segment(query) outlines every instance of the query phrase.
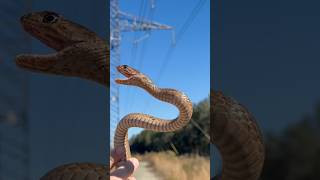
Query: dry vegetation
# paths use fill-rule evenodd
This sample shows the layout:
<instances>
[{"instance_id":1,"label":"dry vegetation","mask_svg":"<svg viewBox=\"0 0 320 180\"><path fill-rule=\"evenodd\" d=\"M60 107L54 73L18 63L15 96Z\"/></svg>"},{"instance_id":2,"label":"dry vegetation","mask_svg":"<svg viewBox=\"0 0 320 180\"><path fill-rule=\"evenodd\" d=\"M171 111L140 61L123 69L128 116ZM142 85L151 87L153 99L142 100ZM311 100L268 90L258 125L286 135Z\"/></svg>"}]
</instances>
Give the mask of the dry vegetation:
<instances>
[{"instance_id":1,"label":"dry vegetation","mask_svg":"<svg viewBox=\"0 0 320 180\"><path fill-rule=\"evenodd\" d=\"M135 155L139 160L148 161L154 169L159 175L161 177L166 180L194 180L209 179L210 175L210 163L209 159L196 155L188 155L176 156L173 152L167 151L169 152L149 153L142 155Z\"/></svg>"}]
</instances>

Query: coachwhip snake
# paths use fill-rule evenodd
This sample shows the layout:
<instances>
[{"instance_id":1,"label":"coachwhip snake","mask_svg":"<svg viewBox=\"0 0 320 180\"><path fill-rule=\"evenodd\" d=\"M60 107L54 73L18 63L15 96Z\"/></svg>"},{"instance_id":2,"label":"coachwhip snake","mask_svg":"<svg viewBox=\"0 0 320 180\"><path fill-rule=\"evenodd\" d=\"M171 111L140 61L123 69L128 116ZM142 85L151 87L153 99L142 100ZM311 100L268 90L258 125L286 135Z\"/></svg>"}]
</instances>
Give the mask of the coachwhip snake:
<instances>
[{"instance_id":1,"label":"coachwhip snake","mask_svg":"<svg viewBox=\"0 0 320 180\"><path fill-rule=\"evenodd\" d=\"M107 60L109 52L109 49L106 43L94 33L82 26L65 19L57 13L45 11L27 14L20 19L25 30L48 46L58 51L48 55L40 55L26 54L17 56L16 63L19 67L38 72L58 75L78 77L95 81L105 86L109 85L109 81ZM114 142L115 149L122 154L121 158L117 159L115 163L126 160L131 157L127 131L129 127L141 127L149 130L166 132L173 131L181 128L187 124L191 118L192 114L192 103L185 94L173 89L157 88L147 76L128 66L125 65L117 67L118 71L127 77L127 79L117 79L116 83L137 86L142 88L159 100L173 104L179 109L180 113L176 119L169 121L154 117L149 115L136 113L125 116L117 126ZM98 179L103 180L107 179L108 167L104 165L89 163L74 163L61 166L47 173L41 180L75 180L79 179L88 180L94 180Z\"/></svg>"}]
</instances>

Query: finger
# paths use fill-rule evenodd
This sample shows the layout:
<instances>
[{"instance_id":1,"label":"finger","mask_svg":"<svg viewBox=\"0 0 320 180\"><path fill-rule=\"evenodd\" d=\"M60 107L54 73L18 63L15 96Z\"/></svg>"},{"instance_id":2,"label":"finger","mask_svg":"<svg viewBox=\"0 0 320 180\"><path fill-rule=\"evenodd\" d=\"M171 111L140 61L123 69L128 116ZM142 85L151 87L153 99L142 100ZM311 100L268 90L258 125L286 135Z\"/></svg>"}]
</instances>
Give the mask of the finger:
<instances>
[{"instance_id":1,"label":"finger","mask_svg":"<svg viewBox=\"0 0 320 180\"><path fill-rule=\"evenodd\" d=\"M124 160L125 153L125 149L121 147L117 147L115 148L111 151L110 155L113 159L113 162L114 164L122 160Z\"/></svg>"},{"instance_id":2,"label":"finger","mask_svg":"<svg viewBox=\"0 0 320 180\"><path fill-rule=\"evenodd\" d=\"M126 179L130 176L131 176L135 169L135 167L134 163L135 163L137 162L133 162L130 160L125 162L120 162L116 165L119 166L116 170L111 173L111 176L120 177L118 178Z\"/></svg>"},{"instance_id":3,"label":"finger","mask_svg":"<svg viewBox=\"0 0 320 180\"><path fill-rule=\"evenodd\" d=\"M110 180L123 180L123 179L118 177L112 176L110 176Z\"/></svg>"},{"instance_id":4,"label":"finger","mask_svg":"<svg viewBox=\"0 0 320 180\"><path fill-rule=\"evenodd\" d=\"M134 171L137 171L135 170L139 167L139 163L138 159L134 158L131 158L127 161L129 161L133 164L134 168Z\"/></svg>"},{"instance_id":5,"label":"finger","mask_svg":"<svg viewBox=\"0 0 320 180\"><path fill-rule=\"evenodd\" d=\"M114 159L111 155L110 158L110 170L114 165Z\"/></svg>"},{"instance_id":6,"label":"finger","mask_svg":"<svg viewBox=\"0 0 320 180\"><path fill-rule=\"evenodd\" d=\"M118 177L112 176L110 176L110 180L124 180L124 179ZM125 180L135 180L137 179L134 177L130 177Z\"/></svg>"}]
</instances>

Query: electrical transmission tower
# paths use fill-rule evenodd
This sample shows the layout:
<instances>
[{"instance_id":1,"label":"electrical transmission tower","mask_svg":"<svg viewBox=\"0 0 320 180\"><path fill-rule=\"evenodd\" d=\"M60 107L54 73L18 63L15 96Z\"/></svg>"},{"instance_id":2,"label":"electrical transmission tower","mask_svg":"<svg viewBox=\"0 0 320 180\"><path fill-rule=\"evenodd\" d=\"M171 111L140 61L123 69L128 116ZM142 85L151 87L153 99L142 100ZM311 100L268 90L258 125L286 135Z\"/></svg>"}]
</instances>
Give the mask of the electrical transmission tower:
<instances>
[{"instance_id":1,"label":"electrical transmission tower","mask_svg":"<svg viewBox=\"0 0 320 180\"><path fill-rule=\"evenodd\" d=\"M2 0L0 3L0 9L1 19L0 24L1 28L0 41L0 180L29 180L29 134L27 109L28 101L28 76L15 66L13 62L16 55L22 52L30 52L31 41L23 31L19 22L21 16L30 10L31 2L27 0L21 1Z\"/></svg>"},{"instance_id":2,"label":"electrical transmission tower","mask_svg":"<svg viewBox=\"0 0 320 180\"><path fill-rule=\"evenodd\" d=\"M168 30L172 29L170 26L164 25L156 22L144 20L140 17L139 17L120 11L119 4L119 0L111 0L110 3L110 46L111 44L110 52L110 95L111 99L110 106L110 129L111 145L113 145L113 138L115 131L117 125L120 119L119 114L119 89L117 84L113 81L118 77L118 73L116 69L116 66L120 65L120 50L121 36L121 32L149 31L154 30ZM152 2L152 8L155 6Z\"/></svg>"}]
</instances>

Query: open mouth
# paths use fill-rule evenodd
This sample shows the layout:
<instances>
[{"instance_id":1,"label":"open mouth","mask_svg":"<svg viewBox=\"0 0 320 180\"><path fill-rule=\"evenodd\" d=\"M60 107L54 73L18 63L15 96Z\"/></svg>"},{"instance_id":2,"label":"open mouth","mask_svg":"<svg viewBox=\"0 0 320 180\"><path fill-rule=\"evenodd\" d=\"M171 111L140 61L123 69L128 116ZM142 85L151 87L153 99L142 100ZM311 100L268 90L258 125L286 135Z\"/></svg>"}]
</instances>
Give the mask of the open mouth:
<instances>
[{"instance_id":1,"label":"open mouth","mask_svg":"<svg viewBox=\"0 0 320 180\"><path fill-rule=\"evenodd\" d=\"M118 72L128 78L118 79L115 80L115 81L120 84L123 84L129 81L130 79L131 78L140 72L138 72L138 71L132 68L127 65L121 65L117 67Z\"/></svg>"},{"instance_id":2,"label":"open mouth","mask_svg":"<svg viewBox=\"0 0 320 180\"><path fill-rule=\"evenodd\" d=\"M49 54L22 54L17 56L15 60L16 65L17 65L22 68L34 71L39 71L44 72L51 68L57 63L57 52L56 52ZM48 46L50 48L52 48L58 51L62 49L63 48L56 43L54 43L52 45L52 41L50 41L50 37L44 37L44 33L39 30L36 26L33 21L24 19L23 20L22 18L21 23L25 31L26 32L30 34L32 36L38 39ZM49 45L49 42L51 42L51 45Z\"/></svg>"},{"instance_id":3,"label":"open mouth","mask_svg":"<svg viewBox=\"0 0 320 180\"><path fill-rule=\"evenodd\" d=\"M31 70L44 72L42 71L48 71L52 66L56 64L57 60L54 58L50 58L50 56L54 56L53 54L51 55L37 55L25 54L21 54L23 55L18 55L16 58L16 63L19 67Z\"/></svg>"},{"instance_id":4,"label":"open mouth","mask_svg":"<svg viewBox=\"0 0 320 180\"><path fill-rule=\"evenodd\" d=\"M16 65L22 68L34 71L46 72L50 69L55 65L57 64L58 60L57 52L54 52L50 54L21 54L16 57L15 61Z\"/></svg>"}]
</instances>

